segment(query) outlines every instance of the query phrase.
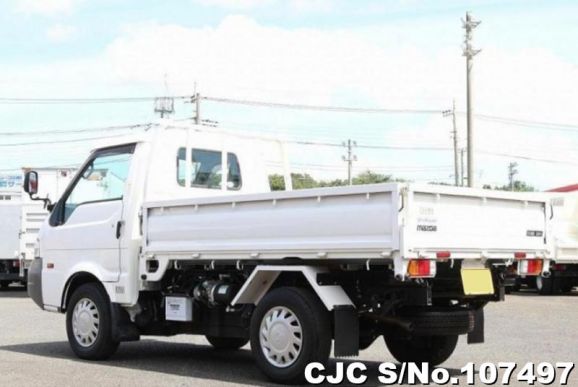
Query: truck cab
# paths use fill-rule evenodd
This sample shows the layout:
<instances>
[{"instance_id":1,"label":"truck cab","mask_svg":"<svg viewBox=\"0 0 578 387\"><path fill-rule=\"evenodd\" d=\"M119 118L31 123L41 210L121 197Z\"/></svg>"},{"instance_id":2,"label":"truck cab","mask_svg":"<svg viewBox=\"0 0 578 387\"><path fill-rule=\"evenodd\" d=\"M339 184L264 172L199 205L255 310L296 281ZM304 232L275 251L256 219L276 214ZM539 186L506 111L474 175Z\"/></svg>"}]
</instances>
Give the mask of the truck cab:
<instances>
[{"instance_id":1,"label":"truck cab","mask_svg":"<svg viewBox=\"0 0 578 387\"><path fill-rule=\"evenodd\" d=\"M85 162L55 205L40 234L39 245L42 256L49 261L45 262L42 283L42 306L46 309L63 310L65 301L63 297L68 282L79 273L86 273L96 277L114 296L114 301L122 303L134 303L138 294L137 268L141 238L141 205L145 201L264 192L269 191L268 178L262 160L262 148L252 139L235 138L216 132L196 132L188 128L168 126L155 129L132 141L95 150Z\"/></svg>"}]
</instances>

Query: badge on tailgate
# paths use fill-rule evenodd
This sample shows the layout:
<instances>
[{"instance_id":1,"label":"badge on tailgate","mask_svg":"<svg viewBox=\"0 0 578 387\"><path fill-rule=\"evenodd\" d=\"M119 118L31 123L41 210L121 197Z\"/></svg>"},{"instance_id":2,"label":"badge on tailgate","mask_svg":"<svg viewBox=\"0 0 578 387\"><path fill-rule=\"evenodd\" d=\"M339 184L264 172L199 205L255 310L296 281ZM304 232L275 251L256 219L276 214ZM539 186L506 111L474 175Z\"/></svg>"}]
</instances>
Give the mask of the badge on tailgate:
<instances>
[{"instance_id":1,"label":"badge on tailgate","mask_svg":"<svg viewBox=\"0 0 578 387\"><path fill-rule=\"evenodd\" d=\"M462 282L465 295L485 295L494 294L494 289L492 277L490 270L485 268L470 268L466 269L461 269Z\"/></svg>"}]
</instances>

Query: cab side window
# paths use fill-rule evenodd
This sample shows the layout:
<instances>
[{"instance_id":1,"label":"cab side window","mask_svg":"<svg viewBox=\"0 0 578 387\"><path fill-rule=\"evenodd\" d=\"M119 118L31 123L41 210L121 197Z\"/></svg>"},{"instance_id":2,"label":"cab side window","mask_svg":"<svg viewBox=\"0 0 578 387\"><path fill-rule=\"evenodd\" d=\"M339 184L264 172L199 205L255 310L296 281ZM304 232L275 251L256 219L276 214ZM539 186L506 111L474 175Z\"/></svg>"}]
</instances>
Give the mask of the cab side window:
<instances>
[{"instance_id":1,"label":"cab side window","mask_svg":"<svg viewBox=\"0 0 578 387\"><path fill-rule=\"evenodd\" d=\"M221 152L212 150L200 149L191 149L190 169L191 173L190 180L190 186L198 188L221 189L222 175L222 165ZM236 155L232 153L227 153L227 164L228 169L227 184L227 190L237 190L241 188L242 183L240 166ZM185 186L186 182L186 148L179 148L177 156L177 181L179 185Z\"/></svg>"},{"instance_id":2,"label":"cab side window","mask_svg":"<svg viewBox=\"0 0 578 387\"><path fill-rule=\"evenodd\" d=\"M98 155L85 166L66 200L64 204L63 223L67 220L78 206L90 203L114 200L122 200L125 183L127 179L132 153L114 153L105 153Z\"/></svg>"}]
</instances>

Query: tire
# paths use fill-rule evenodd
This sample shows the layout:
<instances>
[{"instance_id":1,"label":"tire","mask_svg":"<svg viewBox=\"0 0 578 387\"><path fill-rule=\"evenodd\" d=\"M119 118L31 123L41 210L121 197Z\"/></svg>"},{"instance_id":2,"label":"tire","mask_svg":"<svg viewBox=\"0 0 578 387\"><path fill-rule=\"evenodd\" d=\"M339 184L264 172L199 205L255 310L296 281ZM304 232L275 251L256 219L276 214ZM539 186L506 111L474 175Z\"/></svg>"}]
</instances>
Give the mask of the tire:
<instances>
[{"instance_id":1,"label":"tire","mask_svg":"<svg viewBox=\"0 0 578 387\"><path fill-rule=\"evenodd\" d=\"M81 286L75 290L71 297L67 307L66 324L68 339L70 345L73 351L79 358L89 360L105 360L115 353L120 344L112 339L112 327L111 306L109 298L106 292L99 283L88 283ZM93 321L95 317L99 320L97 322Z\"/></svg>"},{"instance_id":2,"label":"tire","mask_svg":"<svg viewBox=\"0 0 578 387\"><path fill-rule=\"evenodd\" d=\"M282 287L273 290L264 297L258 305L253 314L250 327L251 347L256 363L265 375L275 382L283 384L304 383L304 368L311 362L327 363L331 349L332 331L328 312L315 295L311 292L302 288ZM272 354L276 346L283 349L276 354Z\"/></svg>"},{"instance_id":3,"label":"tire","mask_svg":"<svg viewBox=\"0 0 578 387\"><path fill-rule=\"evenodd\" d=\"M552 277L548 278L545 278L541 276L537 276L536 279L536 286L537 292L541 295L552 295L554 292L554 282Z\"/></svg>"},{"instance_id":4,"label":"tire","mask_svg":"<svg viewBox=\"0 0 578 387\"><path fill-rule=\"evenodd\" d=\"M518 283L517 283L510 286L506 286L505 289L505 293L507 294L511 294L517 292L519 292L521 288L521 285Z\"/></svg>"},{"instance_id":5,"label":"tire","mask_svg":"<svg viewBox=\"0 0 578 387\"><path fill-rule=\"evenodd\" d=\"M4 290L8 289L9 286L11 282L9 281L0 281L0 288Z\"/></svg>"},{"instance_id":6,"label":"tire","mask_svg":"<svg viewBox=\"0 0 578 387\"><path fill-rule=\"evenodd\" d=\"M217 350L238 350L249 342L249 340L244 338L232 338L226 337L206 336L207 341Z\"/></svg>"},{"instance_id":7,"label":"tire","mask_svg":"<svg viewBox=\"0 0 578 387\"><path fill-rule=\"evenodd\" d=\"M472 311L461 308L449 308L427 307L425 308L409 308L402 310L399 314L402 319L412 323L413 327L412 335L417 336L455 336L468 333L472 331L474 327L474 316Z\"/></svg>"},{"instance_id":8,"label":"tire","mask_svg":"<svg viewBox=\"0 0 578 387\"><path fill-rule=\"evenodd\" d=\"M568 293L572 292L572 291L574 287L573 285L564 285L561 289L562 292L564 293Z\"/></svg>"},{"instance_id":9,"label":"tire","mask_svg":"<svg viewBox=\"0 0 578 387\"><path fill-rule=\"evenodd\" d=\"M428 363L432 366L436 366L446 361L452 355L457 345L458 335L452 336L414 336L407 338L396 336L385 337L385 342L388 349L395 359L401 363L407 362L418 363Z\"/></svg>"}]
</instances>

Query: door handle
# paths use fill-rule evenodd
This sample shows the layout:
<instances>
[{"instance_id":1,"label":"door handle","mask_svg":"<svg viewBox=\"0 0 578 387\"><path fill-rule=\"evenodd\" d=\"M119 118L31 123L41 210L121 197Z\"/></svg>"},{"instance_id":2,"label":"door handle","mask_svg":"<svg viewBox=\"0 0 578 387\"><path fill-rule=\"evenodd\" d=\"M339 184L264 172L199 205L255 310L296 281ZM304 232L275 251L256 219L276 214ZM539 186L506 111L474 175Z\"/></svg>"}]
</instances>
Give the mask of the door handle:
<instances>
[{"instance_id":1,"label":"door handle","mask_svg":"<svg viewBox=\"0 0 578 387\"><path fill-rule=\"evenodd\" d=\"M121 232L122 226L124 222L122 220L118 220L116 226L116 239L119 239L121 235Z\"/></svg>"}]
</instances>

